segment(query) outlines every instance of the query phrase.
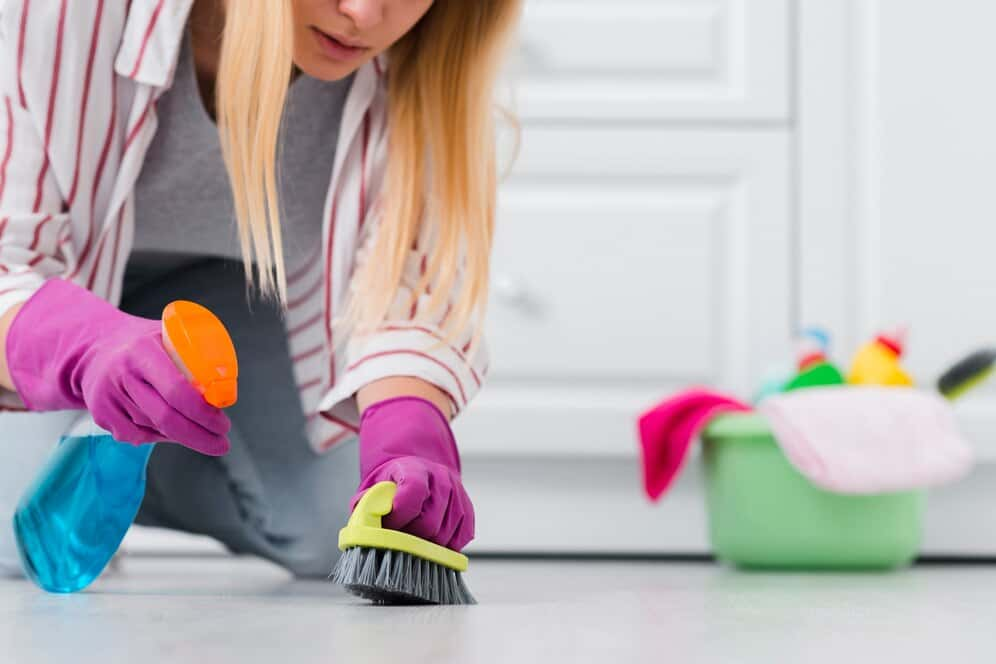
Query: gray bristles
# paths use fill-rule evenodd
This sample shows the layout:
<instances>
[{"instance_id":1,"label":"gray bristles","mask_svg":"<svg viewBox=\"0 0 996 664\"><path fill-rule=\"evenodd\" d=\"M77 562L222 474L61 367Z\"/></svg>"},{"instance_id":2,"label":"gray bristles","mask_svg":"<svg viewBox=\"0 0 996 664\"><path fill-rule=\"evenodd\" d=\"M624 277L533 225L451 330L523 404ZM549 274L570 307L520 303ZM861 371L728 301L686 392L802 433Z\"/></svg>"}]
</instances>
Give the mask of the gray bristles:
<instances>
[{"instance_id":1,"label":"gray bristles","mask_svg":"<svg viewBox=\"0 0 996 664\"><path fill-rule=\"evenodd\" d=\"M349 592L380 605L431 604L465 605L477 603L467 588L460 573L432 562L403 552L370 548L354 547L343 552L331 576L333 582L343 585Z\"/></svg>"}]
</instances>

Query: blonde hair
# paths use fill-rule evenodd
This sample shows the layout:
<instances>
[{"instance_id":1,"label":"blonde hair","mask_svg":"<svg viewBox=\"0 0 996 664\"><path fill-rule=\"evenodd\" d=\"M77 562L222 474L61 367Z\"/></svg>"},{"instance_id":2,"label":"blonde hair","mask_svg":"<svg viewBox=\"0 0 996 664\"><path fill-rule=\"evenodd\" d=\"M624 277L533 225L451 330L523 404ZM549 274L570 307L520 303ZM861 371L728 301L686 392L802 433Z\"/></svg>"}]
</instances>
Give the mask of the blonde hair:
<instances>
[{"instance_id":1,"label":"blonde hair","mask_svg":"<svg viewBox=\"0 0 996 664\"><path fill-rule=\"evenodd\" d=\"M372 245L373 259L359 271L349 319L361 329L376 328L388 315L402 281L411 248L428 223L435 241L423 275L410 293L409 307L428 294L427 312L442 312L451 296L455 305L446 320L446 329L458 330L483 311L488 296L488 277L495 218L497 178L493 92L505 51L518 19L522 0L437 1L415 27L390 49L388 71L389 154L382 214ZM239 0L237 11L228 11L216 88L219 130L232 187L246 269L261 290L286 302L286 273L282 252L276 161L281 121L293 65L293 18L290 0Z\"/></svg>"},{"instance_id":2,"label":"blonde hair","mask_svg":"<svg viewBox=\"0 0 996 664\"><path fill-rule=\"evenodd\" d=\"M255 283L264 294L276 295L281 302L286 302L286 269L283 256L276 160L281 124L293 66L293 14L291 1L257 0L239 0L238 9L227 10L216 87L217 118L223 154L231 184L241 247L247 274L255 277Z\"/></svg>"}]
</instances>

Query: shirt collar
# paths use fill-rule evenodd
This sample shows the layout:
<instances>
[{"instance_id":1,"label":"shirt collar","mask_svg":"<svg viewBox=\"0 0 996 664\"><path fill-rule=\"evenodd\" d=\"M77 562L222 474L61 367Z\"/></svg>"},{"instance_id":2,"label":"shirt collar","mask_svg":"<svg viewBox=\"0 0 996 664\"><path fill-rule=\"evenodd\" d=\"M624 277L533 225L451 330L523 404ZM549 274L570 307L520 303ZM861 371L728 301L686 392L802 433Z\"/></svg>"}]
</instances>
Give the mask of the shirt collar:
<instances>
[{"instance_id":1,"label":"shirt collar","mask_svg":"<svg viewBox=\"0 0 996 664\"><path fill-rule=\"evenodd\" d=\"M168 87L171 82L188 18L194 0L132 0L115 63L115 70L121 75L142 83L158 87Z\"/></svg>"}]
</instances>

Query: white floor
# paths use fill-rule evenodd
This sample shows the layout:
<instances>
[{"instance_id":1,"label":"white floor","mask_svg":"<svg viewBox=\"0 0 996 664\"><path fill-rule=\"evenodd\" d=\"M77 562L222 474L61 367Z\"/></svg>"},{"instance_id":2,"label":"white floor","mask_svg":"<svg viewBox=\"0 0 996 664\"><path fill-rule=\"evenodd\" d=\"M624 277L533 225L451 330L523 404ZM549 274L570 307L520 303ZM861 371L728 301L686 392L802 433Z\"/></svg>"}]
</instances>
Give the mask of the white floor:
<instances>
[{"instance_id":1,"label":"white floor","mask_svg":"<svg viewBox=\"0 0 996 664\"><path fill-rule=\"evenodd\" d=\"M859 662L992 662L996 657L996 566L922 567L890 575L748 575L709 564L475 561L467 580L482 604L476 607L386 608L368 606L342 594L330 584L293 582L275 568L252 560L129 558L121 570L75 596L47 596L24 581L0 580L0 661L27 664L37 662L154 664L160 662L239 662L386 664L505 662L771 662L852 664Z\"/></svg>"}]
</instances>

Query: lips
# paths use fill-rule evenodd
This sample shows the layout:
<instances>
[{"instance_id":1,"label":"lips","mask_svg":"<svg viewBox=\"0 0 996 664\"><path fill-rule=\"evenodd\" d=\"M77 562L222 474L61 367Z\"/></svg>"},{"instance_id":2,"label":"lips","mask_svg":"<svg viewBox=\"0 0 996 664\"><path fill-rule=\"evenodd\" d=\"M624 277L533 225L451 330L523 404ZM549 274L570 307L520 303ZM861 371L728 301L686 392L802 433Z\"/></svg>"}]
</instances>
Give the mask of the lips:
<instances>
[{"instance_id":1,"label":"lips","mask_svg":"<svg viewBox=\"0 0 996 664\"><path fill-rule=\"evenodd\" d=\"M363 45L354 43L327 33L314 27L311 28L320 48L327 57L338 62L348 62L356 60L362 57L371 49Z\"/></svg>"}]
</instances>

